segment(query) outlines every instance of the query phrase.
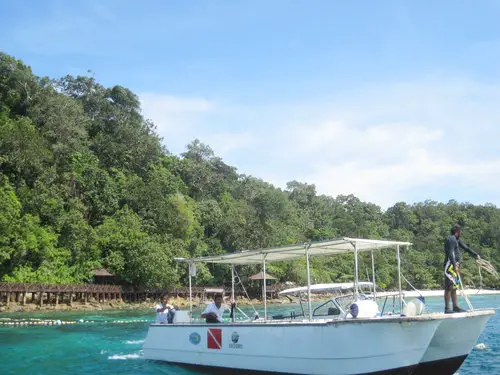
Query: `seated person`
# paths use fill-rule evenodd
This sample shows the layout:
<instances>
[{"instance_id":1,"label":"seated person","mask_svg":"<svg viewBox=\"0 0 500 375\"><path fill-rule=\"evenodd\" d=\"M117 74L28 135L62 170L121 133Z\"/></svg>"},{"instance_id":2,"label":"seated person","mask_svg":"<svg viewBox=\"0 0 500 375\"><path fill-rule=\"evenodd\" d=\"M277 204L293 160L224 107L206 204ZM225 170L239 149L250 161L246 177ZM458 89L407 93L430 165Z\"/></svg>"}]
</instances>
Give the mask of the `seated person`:
<instances>
[{"instance_id":1,"label":"seated person","mask_svg":"<svg viewBox=\"0 0 500 375\"><path fill-rule=\"evenodd\" d=\"M162 324L172 324L173 322L173 318L175 313L175 309L174 306L173 306L168 303L169 299L169 295L165 295L161 304L156 305L154 308L156 312L156 322Z\"/></svg>"},{"instance_id":2,"label":"seated person","mask_svg":"<svg viewBox=\"0 0 500 375\"><path fill-rule=\"evenodd\" d=\"M206 319L206 323L222 323L223 321L222 314L230 308L222 304L222 295L216 295L213 302L208 305L201 315L201 317Z\"/></svg>"}]
</instances>

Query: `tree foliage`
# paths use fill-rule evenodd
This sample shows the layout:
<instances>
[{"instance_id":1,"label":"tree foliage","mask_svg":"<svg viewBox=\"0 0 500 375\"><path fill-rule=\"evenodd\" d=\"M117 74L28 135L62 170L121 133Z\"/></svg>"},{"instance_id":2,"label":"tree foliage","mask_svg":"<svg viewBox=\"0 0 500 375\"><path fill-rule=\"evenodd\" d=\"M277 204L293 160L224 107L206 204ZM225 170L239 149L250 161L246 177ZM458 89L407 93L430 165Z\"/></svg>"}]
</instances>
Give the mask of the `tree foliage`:
<instances>
[{"instance_id":1,"label":"tree foliage","mask_svg":"<svg viewBox=\"0 0 500 375\"><path fill-rule=\"evenodd\" d=\"M292 181L282 190L256 177L239 174L235 168L227 164L207 145L195 139L180 156L170 154L156 133L154 124L142 117L139 98L128 89L118 85L108 88L102 86L91 76L68 76L53 80L35 76L29 67L12 57L0 52L0 280L66 283L88 281L92 268L105 267L124 282L145 287L170 287L186 282L187 270L172 259L177 256L199 256L342 237L381 238L413 242L414 246L402 256L403 273L418 288L433 288L442 286L443 239L454 222L459 221L464 226L464 236L469 245L500 269L500 210L493 205L475 205L453 201L446 203L428 201L412 204L398 202L386 210L351 195L332 196L318 195L314 184ZM311 273L314 282L347 281L353 279L353 255L313 259ZM392 251L375 252L377 283L384 288L396 287L396 256ZM304 260L269 264L268 271L283 281L306 282ZM221 284L230 281L229 267L217 265L200 265L196 283ZM479 279L476 265L466 255L463 271L467 283L499 288L499 281L486 275ZM359 271L361 279L371 278L371 254L360 254ZM258 272L257 266L240 270L241 275Z\"/></svg>"}]
</instances>

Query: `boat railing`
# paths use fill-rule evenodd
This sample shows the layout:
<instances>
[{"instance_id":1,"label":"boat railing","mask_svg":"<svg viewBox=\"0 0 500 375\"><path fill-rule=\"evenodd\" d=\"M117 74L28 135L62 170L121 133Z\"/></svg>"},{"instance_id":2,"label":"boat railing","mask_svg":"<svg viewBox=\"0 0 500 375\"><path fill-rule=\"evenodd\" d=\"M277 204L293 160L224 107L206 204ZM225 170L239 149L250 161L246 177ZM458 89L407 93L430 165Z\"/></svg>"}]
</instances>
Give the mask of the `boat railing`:
<instances>
[{"instance_id":1,"label":"boat railing","mask_svg":"<svg viewBox=\"0 0 500 375\"><path fill-rule=\"evenodd\" d=\"M384 301L381 310L381 315L384 315L384 313L389 315L396 314L398 311L399 306L400 308L399 301L400 296L399 292L392 292L394 293L389 293L384 295ZM392 311L388 312L386 312L386 305L388 309L391 302L392 300ZM406 303L403 297L403 306Z\"/></svg>"}]
</instances>

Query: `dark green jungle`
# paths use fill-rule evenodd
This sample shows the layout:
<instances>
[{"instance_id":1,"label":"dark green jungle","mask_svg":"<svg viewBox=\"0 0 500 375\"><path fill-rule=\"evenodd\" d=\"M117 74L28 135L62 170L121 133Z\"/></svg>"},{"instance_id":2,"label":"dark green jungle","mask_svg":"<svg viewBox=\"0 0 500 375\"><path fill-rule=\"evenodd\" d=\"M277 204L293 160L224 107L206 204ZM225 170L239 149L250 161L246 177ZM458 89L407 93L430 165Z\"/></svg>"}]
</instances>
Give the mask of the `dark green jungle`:
<instances>
[{"instance_id":1,"label":"dark green jungle","mask_svg":"<svg viewBox=\"0 0 500 375\"><path fill-rule=\"evenodd\" d=\"M107 88L99 84L90 72L88 76L53 78L35 76L29 66L9 55L0 52L0 282L85 283L91 279L91 270L104 267L125 282L145 288L171 288L186 284L187 272L185 265L174 263L173 257L200 256L335 238L346 236L411 241L414 245L402 255L403 274L416 288L440 288L442 283L443 240L454 222L462 224L465 242L500 269L500 209L491 204L477 205L452 200L446 203L427 201L416 203L394 202L393 206L385 209L351 195L329 196L317 194L315 185L291 180L283 190L253 176L242 174L234 167L227 164L207 145L194 139L180 156L171 154L166 147L175 140L159 138L153 122L142 117L138 95L119 85ZM351 281L353 272L353 257L348 255L312 259L312 282ZM382 288L391 289L397 285L395 253L387 251L375 253L377 282ZM268 272L282 281L305 282L305 269L300 261L268 264ZM230 282L230 269L225 266L204 265L199 267L195 283L199 285L221 285ZM473 260L466 255L462 273L467 285L500 288L500 281L486 274L481 277ZM371 273L371 254L362 254L360 266L361 279ZM258 267L246 267L239 272L243 275L258 272Z\"/></svg>"}]
</instances>

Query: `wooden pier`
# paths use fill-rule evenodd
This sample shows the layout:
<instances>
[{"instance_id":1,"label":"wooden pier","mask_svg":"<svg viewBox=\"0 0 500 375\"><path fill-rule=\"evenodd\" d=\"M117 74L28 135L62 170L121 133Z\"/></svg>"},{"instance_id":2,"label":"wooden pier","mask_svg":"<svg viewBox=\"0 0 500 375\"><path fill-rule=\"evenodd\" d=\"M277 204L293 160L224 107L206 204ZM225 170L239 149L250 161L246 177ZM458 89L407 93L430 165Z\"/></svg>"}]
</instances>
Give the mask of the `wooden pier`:
<instances>
[{"instance_id":1,"label":"wooden pier","mask_svg":"<svg viewBox=\"0 0 500 375\"><path fill-rule=\"evenodd\" d=\"M71 306L73 302L86 303L96 302L100 303L112 301L137 302L143 302L149 300L159 300L166 294L175 297L189 298L189 288L176 288L164 289L160 288L152 289L145 289L132 286L97 284L74 284L64 285L33 283L0 283L0 301L8 305L13 302L23 305L29 303L36 304L40 306L66 304ZM207 297L206 287L192 287L192 294L193 298L199 298L203 300ZM224 287L216 287L220 289Z\"/></svg>"}]
</instances>

